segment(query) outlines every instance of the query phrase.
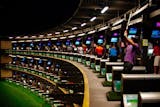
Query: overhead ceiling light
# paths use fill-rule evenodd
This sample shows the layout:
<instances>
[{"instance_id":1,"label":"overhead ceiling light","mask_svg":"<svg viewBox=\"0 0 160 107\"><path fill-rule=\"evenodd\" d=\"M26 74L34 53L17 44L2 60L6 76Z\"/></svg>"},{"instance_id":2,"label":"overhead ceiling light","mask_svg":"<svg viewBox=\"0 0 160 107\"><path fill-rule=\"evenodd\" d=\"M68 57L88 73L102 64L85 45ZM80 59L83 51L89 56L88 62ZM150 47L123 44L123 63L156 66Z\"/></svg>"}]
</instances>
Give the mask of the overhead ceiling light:
<instances>
[{"instance_id":1,"label":"overhead ceiling light","mask_svg":"<svg viewBox=\"0 0 160 107\"><path fill-rule=\"evenodd\" d=\"M13 39L13 37L9 37L9 39Z\"/></svg>"},{"instance_id":2,"label":"overhead ceiling light","mask_svg":"<svg viewBox=\"0 0 160 107\"><path fill-rule=\"evenodd\" d=\"M69 31L70 30L64 30L63 32L65 33Z\"/></svg>"},{"instance_id":3,"label":"overhead ceiling light","mask_svg":"<svg viewBox=\"0 0 160 107\"><path fill-rule=\"evenodd\" d=\"M57 40L59 38L51 38L51 40Z\"/></svg>"},{"instance_id":4,"label":"overhead ceiling light","mask_svg":"<svg viewBox=\"0 0 160 107\"><path fill-rule=\"evenodd\" d=\"M56 35L60 34L60 32L55 32Z\"/></svg>"},{"instance_id":5,"label":"overhead ceiling light","mask_svg":"<svg viewBox=\"0 0 160 107\"><path fill-rule=\"evenodd\" d=\"M24 40L20 40L17 42L26 42Z\"/></svg>"},{"instance_id":6,"label":"overhead ceiling light","mask_svg":"<svg viewBox=\"0 0 160 107\"><path fill-rule=\"evenodd\" d=\"M47 35L47 36L51 36L53 34L50 33L48 34Z\"/></svg>"},{"instance_id":7,"label":"overhead ceiling light","mask_svg":"<svg viewBox=\"0 0 160 107\"><path fill-rule=\"evenodd\" d=\"M92 22L98 17L94 17L89 20Z\"/></svg>"},{"instance_id":8,"label":"overhead ceiling light","mask_svg":"<svg viewBox=\"0 0 160 107\"><path fill-rule=\"evenodd\" d=\"M13 55L9 54L10 57L15 57L17 56Z\"/></svg>"},{"instance_id":9,"label":"overhead ceiling light","mask_svg":"<svg viewBox=\"0 0 160 107\"><path fill-rule=\"evenodd\" d=\"M32 57L25 57L28 59L32 59Z\"/></svg>"},{"instance_id":10,"label":"overhead ceiling light","mask_svg":"<svg viewBox=\"0 0 160 107\"><path fill-rule=\"evenodd\" d=\"M88 34L92 34L96 32L96 30L91 30L93 31L88 32Z\"/></svg>"},{"instance_id":11,"label":"overhead ceiling light","mask_svg":"<svg viewBox=\"0 0 160 107\"><path fill-rule=\"evenodd\" d=\"M31 36L31 38L36 38L36 36ZM45 35L41 35L38 37L43 37Z\"/></svg>"},{"instance_id":12,"label":"overhead ceiling light","mask_svg":"<svg viewBox=\"0 0 160 107\"><path fill-rule=\"evenodd\" d=\"M101 10L101 14L105 13L108 9L110 7L106 6Z\"/></svg>"},{"instance_id":13,"label":"overhead ceiling light","mask_svg":"<svg viewBox=\"0 0 160 107\"><path fill-rule=\"evenodd\" d=\"M80 33L82 34L78 34L77 36L84 36L86 34L84 33Z\"/></svg>"},{"instance_id":14,"label":"overhead ceiling light","mask_svg":"<svg viewBox=\"0 0 160 107\"><path fill-rule=\"evenodd\" d=\"M124 20L125 19L121 19L117 21L112 24L112 26L118 25L119 24L123 22Z\"/></svg>"},{"instance_id":15,"label":"overhead ceiling light","mask_svg":"<svg viewBox=\"0 0 160 107\"><path fill-rule=\"evenodd\" d=\"M36 39L33 41L42 41L40 39Z\"/></svg>"},{"instance_id":16,"label":"overhead ceiling light","mask_svg":"<svg viewBox=\"0 0 160 107\"><path fill-rule=\"evenodd\" d=\"M28 38L28 36L24 36L23 38Z\"/></svg>"},{"instance_id":17,"label":"overhead ceiling light","mask_svg":"<svg viewBox=\"0 0 160 107\"><path fill-rule=\"evenodd\" d=\"M40 58L33 58L36 60L40 60Z\"/></svg>"},{"instance_id":18,"label":"overhead ceiling light","mask_svg":"<svg viewBox=\"0 0 160 107\"><path fill-rule=\"evenodd\" d=\"M72 30L76 30L77 28L78 27L73 27Z\"/></svg>"},{"instance_id":19,"label":"overhead ceiling light","mask_svg":"<svg viewBox=\"0 0 160 107\"><path fill-rule=\"evenodd\" d=\"M17 57L22 58L26 57L25 56L17 55Z\"/></svg>"},{"instance_id":20,"label":"overhead ceiling light","mask_svg":"<svg viewBox=\"0 0 160 107\"><path fill-rule=\"evenodd\" d=\"M44 37L44 35L39 35L39 37ZM34 38L36 36L31 36Z\"/></svg>"},{"instance_id":21,"label":"overhead ceiling light","mask_svg":"<svg viewBox=\"0 0 160 107\"><path fill-rule=\"evenodd\" d=\"M32 42L32 40L26 40L26 42Z\"/></svg>"},{"instance_id":22,"label":"overhead ceiling light","mask_svg":"<svg viewBox=\"0 0 160 107\"><path fill-rule=\"evenodd\" d=\"M11 41L11 43L17 43L17 41Z\"/></svg>"},{"instance_id":23,"label":"overhead ceiling light","mask_svg":"<svg viewBox=\"0 0 160 107\"><path fill-rule=\"evenodd\" d=\"M86 25L86 23L82 23L81 26L82 27Z\"/></svg>"},{"instance_id":24,"label":"overhead ceiling light","mask_svg":"<svg viewBox=\"0 0 160 107\"><path fill-rule=\"evenodd\" d=\"M48 41L50 39L42 39L42 41Z\"/></svg>"},{"instance_id":25,"label":"overhead ceiling light","mask_svg":"<svg viewBox=\"0 0 160 107\"><path fill-rule=\"evenodd\" d=\"M16 39L19 39L20 37L21 36L17 36Z\"/></svg>"},{"instance_id":26,"label":"overhead ceiling light","mask_svg":"<svg viewBox=\"0 0 160 107\"><path fill-rule=\"evenodd\" d=\"M99 29L97 30L100 31L108 29L108 26L105 26Z\"/></svg>"},{"instance_id":27,"label":"overhead ceiling light","mask_svg":"<svg viewBox=\"0 0 160 107\"><path fill-rule=\"evenodd\" d=\"M72 38L76 36L74 35L70 35L72 36L68 36L68 38Z\"/></svg>"},{"instance_id":28,"label":"overhead ceiling light","mask_svg":"<svg viewBox=\"0 0 160 107\"><path fill-rule=\"evenodd\" d=\"M66 39L66 37L60 37L60 39Z\"/></svg>"}]
</instances>

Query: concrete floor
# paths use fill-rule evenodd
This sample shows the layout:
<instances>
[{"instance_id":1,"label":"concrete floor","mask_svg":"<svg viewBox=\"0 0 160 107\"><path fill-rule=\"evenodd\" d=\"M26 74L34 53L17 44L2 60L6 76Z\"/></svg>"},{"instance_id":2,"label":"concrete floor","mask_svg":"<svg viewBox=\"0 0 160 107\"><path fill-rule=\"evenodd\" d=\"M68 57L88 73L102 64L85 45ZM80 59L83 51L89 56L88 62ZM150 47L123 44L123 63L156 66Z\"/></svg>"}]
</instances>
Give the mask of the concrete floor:
<instances>
[{"instance_id":1,"label":"concrete floor","mask_svg":"<svg viewBox=\"0 0 160 107\"><path fill-rule=\"evenodd\" d=\"M74 61L72 62L79 67L84 71L85 71L86 74L88 78L89 87L90 103L90 107L120 107L120 101L108 101L106 97L106 93L109 91L111 91L111 87L102 87L104 86L100 83L106 79L102 78L99 78L97 77L98 73L94 73L92 72L93 70L88 67L84 67L86 66L82 64Z\"/></svg>"}]
</instances>

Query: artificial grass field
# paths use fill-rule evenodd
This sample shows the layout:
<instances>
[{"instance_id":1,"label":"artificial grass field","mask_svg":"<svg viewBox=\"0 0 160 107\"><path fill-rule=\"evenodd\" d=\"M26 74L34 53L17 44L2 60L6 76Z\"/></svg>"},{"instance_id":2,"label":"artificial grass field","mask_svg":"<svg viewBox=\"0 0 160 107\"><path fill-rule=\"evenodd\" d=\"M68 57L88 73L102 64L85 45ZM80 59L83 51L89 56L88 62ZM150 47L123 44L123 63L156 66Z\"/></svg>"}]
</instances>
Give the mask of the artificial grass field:
<instances>
[{"instance_id":1,"label":"artificial grass field","mask_svg":"<svg viewBox=\"0 0 160 107\"><path fill-rule=\"evenodd\" d=\"M26 89L21 86L19 86L13 83L10 83L6 81L0 81L0 107L50 107L52 106L46 103L48 102L46 102L41 98L32 92L28 89Z\"/></svg>"}]
</instances>

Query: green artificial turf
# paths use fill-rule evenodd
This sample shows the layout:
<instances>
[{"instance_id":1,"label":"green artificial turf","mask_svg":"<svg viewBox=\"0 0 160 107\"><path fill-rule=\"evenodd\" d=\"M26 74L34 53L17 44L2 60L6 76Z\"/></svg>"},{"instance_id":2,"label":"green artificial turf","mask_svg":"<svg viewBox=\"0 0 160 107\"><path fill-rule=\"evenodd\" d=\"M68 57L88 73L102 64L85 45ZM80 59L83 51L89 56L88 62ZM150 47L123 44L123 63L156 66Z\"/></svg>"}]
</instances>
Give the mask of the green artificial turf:
<instances>
[{"instance_id":1,"label":"green artificial turf","mask_svg":"<svg viewBox=\"0 0 160 107\"><path fill-rule=\"evenodd\" d=\"M109 91L111 92L107 92L106 94L106 98L107 96L108 101L120 101L122 97L121 93L119 92Z\"/></svg>"},{"instance_id":2,"label":"green artificial turf","mask_svg":"<svg viewBox=\"0 0 160 107\"><path fill-rule=\"evenodd\" d=\"M21 86L19 86L13 83L11 83L4 81L0 81L0 107L50 107L52 106L46 103L48 102L46 102L41 98L29 90L24 88Z\"/></svg>"},{"instance_id":3,"label":"green artificial turf","mask_svg":"<svg viewBox=\"0 0 160 107\"><path fill-rule=\"evenodd\" d=\"M111 87L112 86L112 82L108 81L103 81L102 84L104 87Z\"/></svg>"}]
</instances>

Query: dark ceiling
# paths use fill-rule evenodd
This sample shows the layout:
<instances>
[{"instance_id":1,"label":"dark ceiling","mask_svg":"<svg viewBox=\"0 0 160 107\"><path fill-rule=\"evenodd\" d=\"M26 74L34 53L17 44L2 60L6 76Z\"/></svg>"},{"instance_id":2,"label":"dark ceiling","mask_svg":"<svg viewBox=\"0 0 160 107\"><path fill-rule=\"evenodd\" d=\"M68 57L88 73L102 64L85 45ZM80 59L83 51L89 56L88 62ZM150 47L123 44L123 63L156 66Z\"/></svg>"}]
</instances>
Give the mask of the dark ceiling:
<instances>
[{"instance_id":1,"label":"dark ceiling","mask_svg":"<svg viewBox=\"0 0 160 107\"><path fill-rule=\"evenodd\" d=\"M57 31L63 32L64 29L68 29L70 33L71 31L72 33L71 28L77 26L78 30L86 28L97 25L98 24L106 22L114 18L118 17L122 15L131 9L140 5L143 5L147 0L0 0L0 37L16 36L23 35L23 36L28 35L36 35L45 33L45 32L54 34ZM109 8L107 12L103 14L99 13L105 6L109 6ZM94 16L98 18L93 22L88 21ZM87 25L83 27L80 25L84 22L88 23L87 24Z\"/></svg>"},{"instance_id":2,"label":"dark ceiling","mask_svg":"<svg viewBox=\"0 0 160 107\"><path fill-rule=\"evenodd\" d=\"M57 26L67 21L73 14L76 10L79 4L80 0L0 0L0 35L4 37L5 36L19 35L23 35L34 34L42 32L46 30Z\"/></svg>"}]
</instances>

